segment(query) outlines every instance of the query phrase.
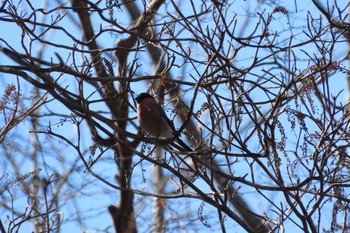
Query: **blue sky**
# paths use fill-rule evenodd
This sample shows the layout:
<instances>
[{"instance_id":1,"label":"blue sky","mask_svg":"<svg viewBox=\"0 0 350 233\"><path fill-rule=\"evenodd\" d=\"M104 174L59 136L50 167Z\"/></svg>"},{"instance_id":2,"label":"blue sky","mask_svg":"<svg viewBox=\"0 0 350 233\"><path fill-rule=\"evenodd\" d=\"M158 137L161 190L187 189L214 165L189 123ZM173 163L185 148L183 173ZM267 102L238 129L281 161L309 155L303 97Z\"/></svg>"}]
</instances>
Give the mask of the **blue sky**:
<instances>
[{"instance_id":1,"label":"blue sky","mask_svg":"<svg viewBox=\"0 0 350 233\"><path fill-rule=\"evenodd\" d=\"M76 156L76 151L60 140L54 140L53 144L48 142L45 135L37 135L42 142L42 153L38 158L44 169L38 175L48 178L54 171L63 176L74 166L77 170L70 178L70 186L65 186L60 194L67 203L60 211L64 216L65 223L61 232L81 232L96 228L101 229L108 228L108 232L113 232L111 219L106 209L109 204L117 204L118 192L97 180L85 171L83 165ZM303 31L306 27L305 18L308 12L316 19L320 13L311 5L311 1L298 2L297 13L293 1L280 1L281 5L290 11L288 16L278 13L274 15L274 20L270 27L272 34L274 28L279 34L278 40L290 39L291 29L295 37L294 44L304 40ZM184 201L179 199L167 202L167 208L166 217L170 219L180 213L191 212L195 222L193 225L188 225L187 219L179 221L175 218L170 226L176 229L182 228L185 232L221 232L216 215L211 215L215 210L206 203L203 212L211 228L204 227L196 217L202 202L194 199ZM240 30L244 30L243 36L249 34L258 20L258 12L264 15L270 14L274 6L260 5L252 1L234 1L228 11L228 15L236 13ZM55 131L63 134L77 145L77 127L69 118L59 117L55 118L48 116L43 119L42 131L50 124ZM149 232L152 198L143 199L143 196L135 195L135 206L140 232ZM152 192L152 173L153 165L143 161L134 170L133 186L145 191ZM105 153L94 168L97 173L111 182L115 183L114 176L117 170L113 159L113 155L110 151ZM10 45L22 52L18 28L0 21L0 26L7 29L0 32L0 46L5 46L4 41L8 41ZM21 173L33 171L33 165L28 157L33 150L34 143L25 147L12 150L13 159L21 166ZM271 204L257 197L255 190L243 187L240 191L258 213L267 212L273 216L270 210ZM31 126L28 121L16 127L7 137L12 139L11 135L16 135L15 142L35 142L35 135L28 133ZM154 75L154 66L148 56L141 52L137 54L139 66L136 75ZM62 48L48 47L44 51L44 58L52 58L55 63L59 60L54 53L59 53L62 59L72 62L72 55ZM174 66L170 71L174 78L185 76L186 80L190 80L190 75L198 79L194 67L188 66L178 67ZM232 61L238 68L248 67L256 51L252 49L242 49L238 57L240 62ZM340 99L345 103L347 96L345 75L338 74L336 85L331 86L331 90L334 95L343 90ZM103 33L98 42L101 48L112 47L120 38L114 33ZM71 22L70 15L66 15L59 24L64 26L67 31L79 38L81 33L75 24ZM77 223L75 208L80 208L92 220L87 222L86 229L81 229ZM59 32L49 33L45 37L70 46L75 43ZM52 101L42 112L59 111L63 114L71 114L62 104ZM78 87L73 76L61 76L59 82L63 85L67 85L68 89L74 91ZM247 160L240 159L236 162L235 175L239 176L247 173ZM124 25L129 25L129 19L126 10L114 10L118 22ZM23 212L27 206L27 197L20 192L15 197L15 203ZM15 76L0 74L0 90L10 83L16 83ZM22 95L29 98L33 95L31 87L27 83L20 79ZM193 55L205 61L205 52L194 44L189 44ZM82 137L81 146L86 149L85 155L87 160L90 155L88 149L94 142L88 137ZM146 83L132 83L131 88L136 94L144 91L148 87ZM226 219L226 227L236 232L242 232L240 227L230 219ZM298 232L297 227L287 220L286 226L286 232ZM198 111L204 100L204 95L200 95L196 102L194 110ZM5 168L8 179L14 178L15 173L10 166ZM0 64L14 64L0 52ZM255 79L254 75L263 73L263 69L259 68L251 70L251 78ZM82 135L90 135L84 121L80 128ZM183 14L191 14L190 9L183 3L178 6L183 10ZM94 25L96 31L99 27L110 28L108 24L100 25L101 21L95 20ZM35 55L42 44L38 42L33 42L32 47ZM318 51L312 46L306 46L300 48L306 50L311 54ZM100 111L107 111L106 106L97 103L93 108ZM284 199L273 193L266 192L278 203ZM197 183L205 192L210 192L209 188L198 179ZM297 66L301 70L309 65L300 59ZM115 56L111 53L105 55L112 63L116 64ZM244 21L244 17L248 11L253 13L249 21ZM89 96L94 89L86 85L85 94ZM166 105L167 114L172 117L172 108L170 104ZM184 97L185 102L191 101L192 95L190 91ZM302 50L293 51L301 58L306 58ZM271 182L261 172L260 181ZM74 57L80 63L84 58L77 53ZM47 9L52 9L56 3L48 1ZM346 49L339 49L337 56L342 57ZM258 90L252 98L257 99L262 98ZM261 50L258 55L266 56L267 50ZM293 146L293 134L291 130L289 140ZM225 50L229 47L229 38L226 38ZM129 132L136 132L135 128L130 124ZM328 219L322 219L322 224L329 225ZM75 196L64 196L74 190ZM32 3L42 7L43 1ZM15 185L10 188L14 191L21 186ZM75 13L69 12L76 21ZM205 26L212 27L210 20ZM23 227L19 232L28 232ZM162 15L158 15L159 20L163 20ZM135 157L134 163L138 162L139 158ZM181 61L176 60L176 64L180 65ZM23 13L29 7L24 6ZM205 67L198 67L199 72ZM169 189L174 186L170 182ZM1 215L2 220L7 213ZM283 71L277 70L276 75ZM61 11L61 17L66 13ZM30 101L24 101L25 106ZM130 116L136 116L131 111ZM27 45L31 42L24 40ZM59 74L52 74L57 78ZM30 178L25 181L31 183ZM91 98L100 98L96 95ZM53 147L55 152L50 152ZM270 66L266 65L266 71Z\"/></svg>"}]
</instances>

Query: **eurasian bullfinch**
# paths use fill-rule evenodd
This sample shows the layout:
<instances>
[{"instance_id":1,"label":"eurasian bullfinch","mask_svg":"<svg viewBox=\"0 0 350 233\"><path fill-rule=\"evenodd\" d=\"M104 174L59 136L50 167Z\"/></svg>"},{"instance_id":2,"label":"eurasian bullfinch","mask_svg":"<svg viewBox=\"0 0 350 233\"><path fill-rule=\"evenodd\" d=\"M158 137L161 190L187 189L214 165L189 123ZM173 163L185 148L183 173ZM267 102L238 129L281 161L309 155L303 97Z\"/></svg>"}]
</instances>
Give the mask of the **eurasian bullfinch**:
<instances>
[{"instance_id":1,"label":"eurasian bullfinch","mask_svg":"<svg viewBox=\"0 0 350 233\"><path fill-rule=\"evenodd\" d=\"M175 139L179 145L189 152L193 150L183 142L176 133L176 131L173 123L166 115L162 107L150 94L146 93L142 93L135 98L137 105L137 118L139 122L141 128L152 137L162 139Z\"/></svg>"}]
</instances>

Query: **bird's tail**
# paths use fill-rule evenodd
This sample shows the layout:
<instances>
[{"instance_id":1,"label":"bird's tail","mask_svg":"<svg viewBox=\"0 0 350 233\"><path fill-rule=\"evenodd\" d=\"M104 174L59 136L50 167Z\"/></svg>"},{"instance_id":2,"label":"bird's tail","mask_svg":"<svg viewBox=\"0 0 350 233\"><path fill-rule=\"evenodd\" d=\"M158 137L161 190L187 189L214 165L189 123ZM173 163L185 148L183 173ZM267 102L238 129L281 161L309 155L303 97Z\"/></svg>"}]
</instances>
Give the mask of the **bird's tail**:
<instances>
[{"instance_id":1,"label":"bird's tail","mask_svg":"<svg viewBox=\"0 0 350 233\"><path fill-rule=\"evenodd\" d=\"M194 150L184 142L178 137L177 139L176 137L175 143L179 145L184 151L185 149L185 152L191 152Z\"/></svg>"}]
</instances>

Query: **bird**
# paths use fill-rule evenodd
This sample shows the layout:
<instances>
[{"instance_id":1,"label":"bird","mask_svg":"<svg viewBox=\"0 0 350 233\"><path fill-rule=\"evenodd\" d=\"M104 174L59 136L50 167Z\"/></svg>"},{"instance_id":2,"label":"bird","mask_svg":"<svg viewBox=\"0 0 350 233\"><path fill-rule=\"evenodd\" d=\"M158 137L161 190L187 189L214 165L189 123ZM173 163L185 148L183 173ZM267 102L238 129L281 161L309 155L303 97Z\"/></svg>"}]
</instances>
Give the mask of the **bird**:
<instances>
[{"instance_id":1,"label":"bird","mask_svg":"<svg viewBox=\"0 0 350 233\"><path fill-rule=\"evenodd\" d=\"M174 139L181 147L187 151L193 151L190 147L180 139L178 134L176 132L175 127L173 123L167 116L160 104L153 98L153 96L147 93L140 93L135 99L137 103L137 119L139 123L142 130L154 138L161 139Z\"/></svg>"}]
</instances>

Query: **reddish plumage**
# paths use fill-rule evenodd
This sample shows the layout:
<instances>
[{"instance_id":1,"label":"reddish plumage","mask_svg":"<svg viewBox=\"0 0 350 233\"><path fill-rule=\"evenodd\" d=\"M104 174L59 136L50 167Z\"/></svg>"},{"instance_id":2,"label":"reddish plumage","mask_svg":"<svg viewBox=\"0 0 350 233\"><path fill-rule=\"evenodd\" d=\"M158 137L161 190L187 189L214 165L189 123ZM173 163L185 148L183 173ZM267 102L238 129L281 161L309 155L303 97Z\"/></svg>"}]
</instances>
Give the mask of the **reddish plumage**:
<instances>
[{"instance_id":1,"label":"reddish plumage","mask_svg":"<svg viewBox=\"0 0 350 233\"><path fill-rule=\"evenodd\" d=\"M141 128L152 137L158 138L169 139L175 137L175 128L173 122L169 120L160 104L150 95L147 93L142 93L135 98L137 105L137 118L139 122ZM191 150L186 144L177 137L176 139L181 146L187 150Z\"/></svg>"}]
</instances>

